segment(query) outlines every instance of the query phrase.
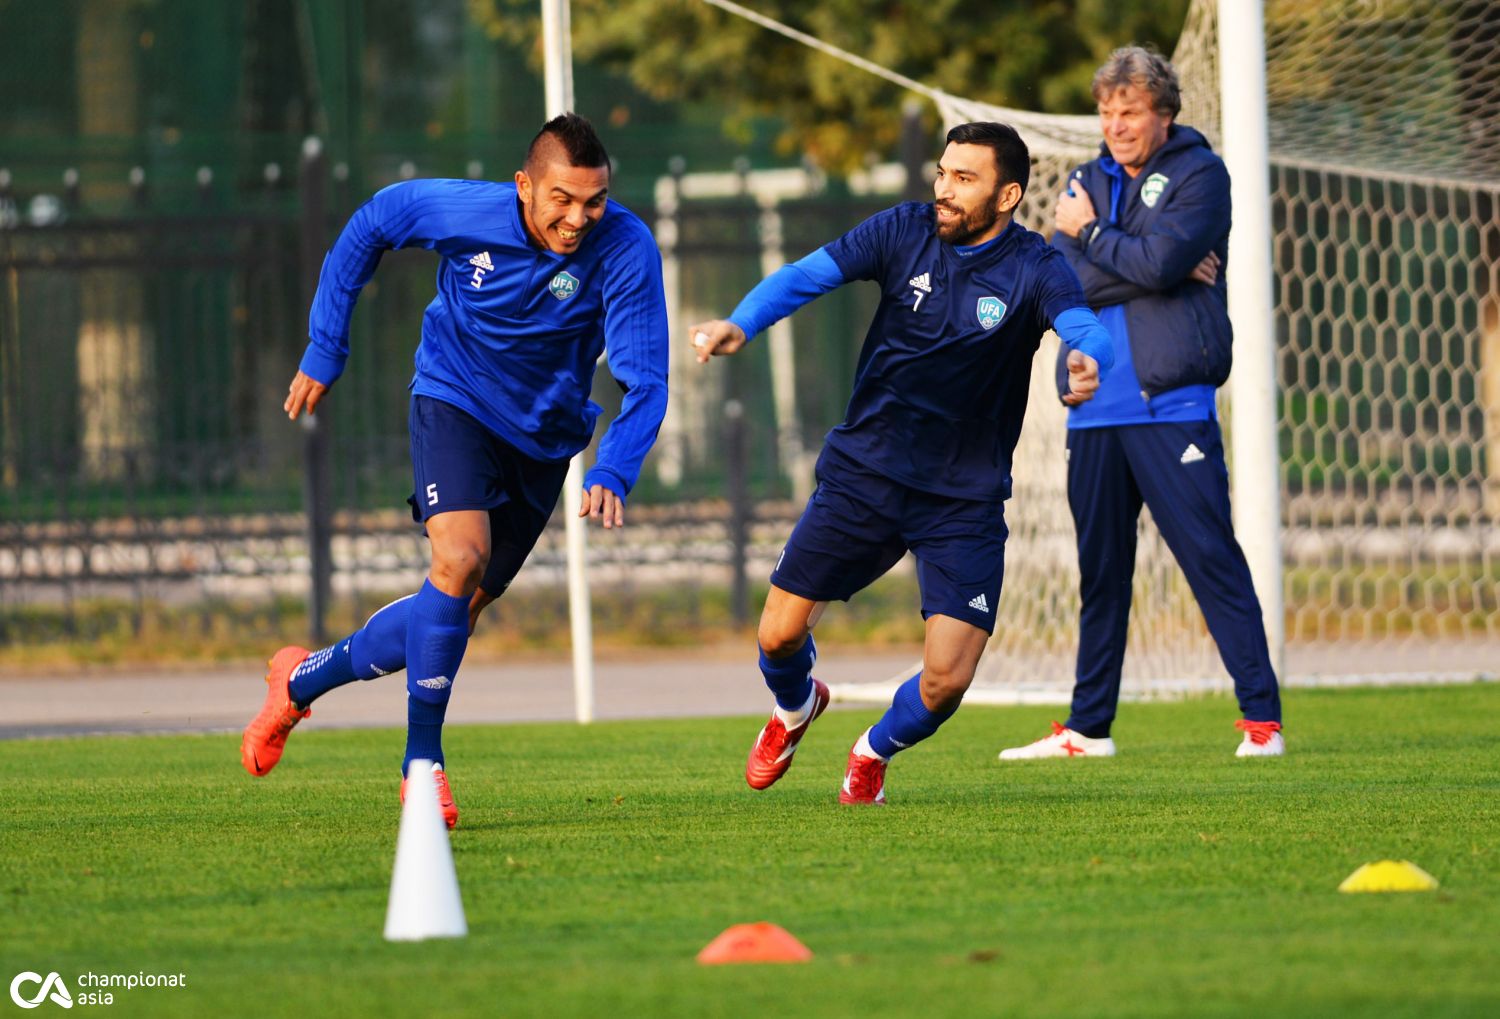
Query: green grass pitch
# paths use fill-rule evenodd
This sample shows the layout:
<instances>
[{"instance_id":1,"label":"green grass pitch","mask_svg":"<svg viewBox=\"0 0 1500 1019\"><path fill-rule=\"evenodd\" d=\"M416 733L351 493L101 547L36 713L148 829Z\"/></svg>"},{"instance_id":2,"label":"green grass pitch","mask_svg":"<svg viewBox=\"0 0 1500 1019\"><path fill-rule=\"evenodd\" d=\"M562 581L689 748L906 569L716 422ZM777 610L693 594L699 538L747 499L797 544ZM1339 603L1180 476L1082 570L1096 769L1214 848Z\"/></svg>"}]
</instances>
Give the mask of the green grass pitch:
<instances>
[{"instance_id":1,"label":"green grass pitch","mask_svg":"<svg viewBox=\"0 0 1500 1019\"><path fill-rule=\"evenodd\" d=\"M787 778L765 794L746 789L740 769L760 718L454 728L445 741L463 821L452 842L471 934L461 941L387 945L381 938L398 818L399 731L299 731L276 773L256 781L239 770L235 735L89 738L0 743L0 976L57 970L78 997L78 973L185 972L186 988L118 990L105 1014L164 1016L944 1016L1496 1016L1500 1003L1500 685L1289 694L1286 759L1234 760L1233 704L1224 698L1126 707L1114 733L1123 751L1115 760L997 763L996 749L1042 735L1054 709L965 709L931 741L893 763L886 808L840 808L835 796L848 746L875 711L833 711L814 726ZM816 953L807 965L698 967L693 955L728 924L766 919L782 924ZM1442 880L1436 894L1342 895L1335 886L1361 862L1409 858Z\"/></svg>"}]
</instances>

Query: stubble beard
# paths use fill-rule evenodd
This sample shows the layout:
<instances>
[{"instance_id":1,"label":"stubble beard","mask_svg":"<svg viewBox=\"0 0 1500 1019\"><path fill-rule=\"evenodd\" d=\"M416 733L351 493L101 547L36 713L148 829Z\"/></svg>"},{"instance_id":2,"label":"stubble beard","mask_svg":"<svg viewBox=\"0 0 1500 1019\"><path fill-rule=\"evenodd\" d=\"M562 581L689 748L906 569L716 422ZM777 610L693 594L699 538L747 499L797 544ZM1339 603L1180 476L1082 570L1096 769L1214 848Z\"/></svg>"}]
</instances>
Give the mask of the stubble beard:
<instances>
[{"instance_id":1,"label":"stubble beard","mask_svg":"<svg viewBox=\"0 0 1500 1019\"><path fill-rule=\"evenodd\" d=\"M940 220L936 220L936 232L941 241L963 247L990 229L999 220L999 213L995 207L999 194L998 188L978 209L966 210L953 204L941 203L935 204L935 216L937 207L959 212L959 219L945 224Z\"/></svg>"}]
</instances>

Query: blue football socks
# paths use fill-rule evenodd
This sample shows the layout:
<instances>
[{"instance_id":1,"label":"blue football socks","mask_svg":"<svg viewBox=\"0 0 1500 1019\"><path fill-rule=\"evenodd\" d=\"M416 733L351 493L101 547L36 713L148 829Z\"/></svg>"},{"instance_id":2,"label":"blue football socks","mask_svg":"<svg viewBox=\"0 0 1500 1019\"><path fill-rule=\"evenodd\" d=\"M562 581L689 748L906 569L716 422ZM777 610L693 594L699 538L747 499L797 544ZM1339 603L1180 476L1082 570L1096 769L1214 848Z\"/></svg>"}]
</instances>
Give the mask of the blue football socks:
<instances>
[{"instance_id":1,"label":"blue football socks","mask_svg":"<svg viewBox=\"0 0 1500 1019\"><path fill-rule=\"evenodd\" d=\"M407 662L407 639L412 606L417 596L413 594L399 599L385 606L372 615L361 630L356 632L350 639L351 662L356 678L366 680L405 669Z\"/></svg>"},{"instance_id":2,"label":"blue football socks","mask_svg":"<svg viewBox=\"0 0 1500 1019\"><path fill-rule=\"evenodd\" d=\"M415 596L407 596L385 606L372 615L363 627L345 640L313 653L294 672L289 685L290 696L299 708L305 708L315 700L331 690L356 680L369 680L404 668L406 660L406 636L411 602Z\"/></svg>"},{"instance_id":3,"label":"blue football socks","mask_svg":"<svg viewBox=\"0 0 1500 1019\"><path fill-rule=\"evenodd\" d=\"M869 745L876 755L888 759L901 750L906 749L934 734L944 721L951 717L956 709L941 713L932 712L927 709L920 695L920 672L899 687L887 712L867 734Z\"/></svg>"},{"instance_id":4,"label":"blue football socks","mask_svg":"<svg viewBox=\"0 0 1500 1019\"><path fill-rule=\"evenodd\" d=\"M407 773L412 760L427 760L442 766L444 762L441 737L447 705L447 700L435 703L408 696L408 729L406 749L402 766L403 777Z\"/></svg>"},{"instance_id":5,"label":"blue football socks","mask_svg":"<svg viewBox=\"0 0 1500 1019\"><path fill-rule=\"evenodd\" d=\"M288 684L288 692L291 699L299 709L304 709L318 697L330 690L353 681L356 677L351 663L350 640L346 640L314 652L295 669Z\"/></svg>"},{"instance_id":6,"label":"blue football socks","mask_svg":"<svg viewBox=\"0 0 1500 1019\"><path fill-rule=\"evenodd\" d=\"M412 759L422 758L442 764L441 730L453 683L467 646L469 598L444 594L429 581L411 601L406 639L408 702L408 736L403 775Z\"/></svg>"},{"instance_id":7,"label":"blue football socks","mask_svg":"<svg viewBox=\"0 0 1500 1019\"><path fill-rule=\"evenodd\" d=\"M813 638L809 633L803 646L790 656L779 659L771 659L760 649L759 664L767 686L772 692L779 707L790 712L797 712L806 705L813 689L811 671L816 660L816 648Z\"/></svg>"}]
</instances>

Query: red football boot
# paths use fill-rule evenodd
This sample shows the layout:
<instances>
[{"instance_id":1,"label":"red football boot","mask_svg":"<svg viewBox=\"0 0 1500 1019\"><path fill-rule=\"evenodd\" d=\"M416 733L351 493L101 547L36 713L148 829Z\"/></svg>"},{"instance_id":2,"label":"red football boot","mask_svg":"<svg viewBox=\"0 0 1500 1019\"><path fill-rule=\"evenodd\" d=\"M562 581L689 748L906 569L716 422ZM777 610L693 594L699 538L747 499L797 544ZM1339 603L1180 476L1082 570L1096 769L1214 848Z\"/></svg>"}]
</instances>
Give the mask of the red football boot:
<instances>
[{"instance_id":1,"label":"red football boot","mask_svg":"<svg viewBox=\"0 0 1500 1019\"><path fill-rule=\"evenodd\" d=\"M813 706L806 720L789 731L774 710L769 721L759 733L747 759L745 777L750 787L757 790L765 789L775 783L791 766L794 753L807 729L826 709L830 700L828 686L813 678Z\"/></svg>"},{"instance_id":2,"label":"red football boot","mask_svg":"<svg viewBox=\"0 0 1500 1019\"><path fill-rule=\"evenodd\" d=\"M840 804L860 804L885 805L884 782L888 762L878 757L866 757L851 749L845 774L839 796Z\"/></svg>"}]
</instances>

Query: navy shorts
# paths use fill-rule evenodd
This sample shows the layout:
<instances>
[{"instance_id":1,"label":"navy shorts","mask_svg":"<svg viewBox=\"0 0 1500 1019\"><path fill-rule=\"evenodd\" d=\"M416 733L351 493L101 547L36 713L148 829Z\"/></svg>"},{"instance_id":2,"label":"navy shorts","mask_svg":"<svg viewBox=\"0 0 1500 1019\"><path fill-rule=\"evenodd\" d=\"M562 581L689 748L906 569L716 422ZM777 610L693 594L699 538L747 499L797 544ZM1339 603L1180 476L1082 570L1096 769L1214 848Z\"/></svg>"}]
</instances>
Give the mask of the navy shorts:
<instances>
[{"instance_id":1,"label":"navy shorts","mask_svg":"<svg viewBox=\"0 0 1500 1019\"><path fill-rule=\"evenodd\" d=\"M488 595L500 596L512 581L548 523L566 478L568 462L545 462L528 457L503 440L462 409L428 396L412 395L409 419L415 491L409 501L415 520L424 522L436 514L458 510L487 510L490 518L491 553L481 586Z\"/></svg>"},{"instance_id":2,"label":"navy shorts","mask_svg":"<svg viewBox=\"0 0 1500 1019\"><path fill-rule=\"evenodd\" d=\"M883 575L909 550L916 556L923 619L938 614L955 618L992 633L1004 573L1004 545L1008 532L1004 522L1002 501L962 500L921 491L868 470L832 448L825 448L817 464L818 485L771 575L771 583L788 592L814 601L845 600Z\"/></svg>"}]
</instances>

